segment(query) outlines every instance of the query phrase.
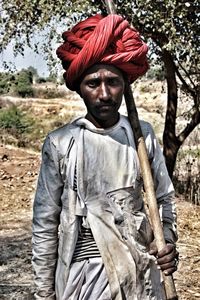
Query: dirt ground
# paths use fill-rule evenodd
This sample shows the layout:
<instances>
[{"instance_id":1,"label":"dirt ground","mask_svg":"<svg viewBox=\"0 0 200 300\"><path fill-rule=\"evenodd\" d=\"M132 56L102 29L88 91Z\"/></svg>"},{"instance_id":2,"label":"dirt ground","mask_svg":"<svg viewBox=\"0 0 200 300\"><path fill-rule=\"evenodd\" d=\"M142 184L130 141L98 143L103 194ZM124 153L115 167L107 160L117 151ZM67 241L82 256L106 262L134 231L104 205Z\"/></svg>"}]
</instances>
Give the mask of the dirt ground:
<instances>
[{"instance_id":1,"label":"dirt ground","mask_svg":"<svg viewBox=\"0 0 200 300\"><path fill-rule=\"evenodd\" d=\"M1 209L0 228L0 299L32 299L33 287L33 274L31 266L31 233L32 201L35 188L35 184L38 171L39 159L39 155L34 153L19 149L13 149L10 147L0 146L0 205Z\"/></svg>"},{"instance_id":2,"label":"dirt ground","mask_svg":"<svg viewBox=\"0 0 200 300\"><path fill-rule=\"evenodd\" d=\"M40 155L31 151L0 145L0 205L1 209L0 228L0 299L33 299L34 288L33 283L33 273L31 265L31 227L32 205L38 172L40 159ZM175 276L175 282L180 300L189 300L200 299L200 217L200 207L197 207L177 197L178 219L178 226L179 236L178 249L180 252L180 259L179 270Z\"/></svg>"}]
</instances>

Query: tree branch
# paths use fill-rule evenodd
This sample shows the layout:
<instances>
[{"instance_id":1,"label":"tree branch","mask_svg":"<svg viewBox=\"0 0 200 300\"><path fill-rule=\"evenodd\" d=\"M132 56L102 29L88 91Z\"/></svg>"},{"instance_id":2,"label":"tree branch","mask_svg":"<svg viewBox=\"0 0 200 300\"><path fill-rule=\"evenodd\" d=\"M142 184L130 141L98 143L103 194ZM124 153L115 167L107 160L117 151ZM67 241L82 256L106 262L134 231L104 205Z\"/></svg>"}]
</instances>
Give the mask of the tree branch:
<instances>
[{"instance_id":1,"label":"tree branch","mask_svg":"<svg viewBox=\"0 0 200 300\"><path fill-rule=\"evenodd\" d=\"M196 86L192 79L191 79L190 75L187 71L179 61L180 60L177 60L178 64L182 70L183 70L190 81L193 86L194 90Z\"/></svg>"},{"instance_id":2,"label":"tree branch","mask_svg":"<svg viewBox=\"0 0 200 300\"><path fill-rule=\"evenodd\" d=\"M196 106L198 104L197 101L198 98L196 93L195 90L190 87L185 80L181 74L177 66L174 63L175 70L178 77L183 84L183 85L189 93L190 93L194 100Z\"/></svg>"},{"instance_id":3,"label":"tree branch","mask_svg":"<svg viewBox=\"0 0 200 300\"><path fill-rule=\"evenodd\" d=\"M200 112L197 108L193 114L192 114L190 123L188 123L184 130L179 134L177 138L178 138L179 142L182 144L184 141L189 135L193 130L200 122Z\"/></svg>"}]
</instances>

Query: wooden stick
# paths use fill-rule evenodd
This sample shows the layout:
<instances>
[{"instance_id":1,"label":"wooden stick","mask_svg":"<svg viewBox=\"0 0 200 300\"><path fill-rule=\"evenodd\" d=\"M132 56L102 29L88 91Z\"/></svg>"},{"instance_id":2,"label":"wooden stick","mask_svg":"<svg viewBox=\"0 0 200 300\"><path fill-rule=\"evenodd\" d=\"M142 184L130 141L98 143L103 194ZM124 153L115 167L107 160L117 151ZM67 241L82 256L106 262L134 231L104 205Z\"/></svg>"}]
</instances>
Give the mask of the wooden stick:
<instances>
[{"instance_id":1,"label":"wooden stick","mask_svg":"<svg viewBox=\"0 0 200 300\"><path fill-rule=\"evenodd\" d=\"M135 141L137 146L137 150L140 163L141 169L147 200L149 210L149 214L152 226L157 247L159 251L165 247L166 243L164 237L162 225L160 218L154 186L151 170L149 162L145 143L140 125L137 111L132 92L130 85L124 94L127 108L129 122L133 131ZM168 300L176 300L178 299L174 282L172 275L166 276L163 274L164 283L166 298ZM116 13L114 2L111 0L105 0L105 4L107 8L107 12L110 14Z\"/></svg>"}]
</instances>

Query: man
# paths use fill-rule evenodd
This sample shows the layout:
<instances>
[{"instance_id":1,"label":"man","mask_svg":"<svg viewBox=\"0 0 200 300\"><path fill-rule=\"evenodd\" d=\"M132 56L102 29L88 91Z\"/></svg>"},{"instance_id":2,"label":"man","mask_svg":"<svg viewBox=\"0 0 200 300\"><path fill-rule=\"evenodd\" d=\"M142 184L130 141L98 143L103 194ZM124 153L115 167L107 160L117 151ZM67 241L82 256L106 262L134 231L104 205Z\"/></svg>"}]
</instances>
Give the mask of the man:
<instances>
[{"instance_id":1,"label":"man","mask_svg":"<svg viewBox=\"0 0 200 300\"><path fill-rule=\"evenodd\" d=\"M137 32L128 25L120 16L112 15L104 17L97 15L78 24L70 31L63 33L65 43L57 49L57 53L61 60L66 71L64 76L67 86L80 94L87 108L87 116L79 118L49 134L43 146L43 156L34 205L33 226L33 264L35 271L35 281L37 286L36 299L82 300L141 299L163 299L159 269L163 270L167 276L177 269L177 252L175 248L176 237L176 215L173 202L174 190L168 175L162 154L150 124L140 121L145 140L153 174L158 204L160 208L164 233L167 244L159 253L153 245L153 234L145 210L142 198L142 182L139 163L132 131L128 119L118 113L124 92L128 85L145 72L148 66L146 59L147 47L141 40Z\"/></svg>"}]
</instances>

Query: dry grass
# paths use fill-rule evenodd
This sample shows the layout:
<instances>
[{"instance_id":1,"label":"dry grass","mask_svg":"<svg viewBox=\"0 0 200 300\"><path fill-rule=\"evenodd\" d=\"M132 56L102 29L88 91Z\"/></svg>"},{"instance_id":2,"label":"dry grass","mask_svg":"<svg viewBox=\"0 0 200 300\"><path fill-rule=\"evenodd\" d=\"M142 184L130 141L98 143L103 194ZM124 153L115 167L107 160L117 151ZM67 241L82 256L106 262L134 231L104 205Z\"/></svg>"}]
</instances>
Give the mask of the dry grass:
<instances>
[{"instance_id":1,"label":"dry grass","mask_svg":"<svg viewBox=\"0 0 200 300\"><path fill-rule=\"evenodd\" d=\"M178 223L179 240L178 241L177 246L180 253L180 260L179 269L175 276L176 280L177 288L181 300L193 300L200 299L200 284L199 280L200 272L200 207L187 202L180 199L177 203Z\"/></svg>"},{"instance_id":2,"label":"dry grass","mask_svg":"<svg viewBox=\"0 0 200 300\"><path fill-rule=\"evenodd\" d=\"M15 148L1 145L0 150L1 169L0 172L0 197L2 212L0 222L1 248L0 253L2 266L0 268L1 273L0 294L0 299L32 299L33 283L33 275L31 267L31 211L32 201L39 165L39 155L24 149ZM200 284L199 280L200 268L200 207L179 198L177 202L179 242L177 243L180 254L180 260L179 269L175 276L175 281L180 300L195 300L200 299ZM67 122L72 118L78 115L83 115L85 112L84 103L73 94L66 94L66 97L61 99L24 99L7 97L7 102L3 99L0 104L3 103L9 107L13 103L25 111L29 116L33 116L37 125L27 138L27 146L30 147L32 142L33 147L37 150L41 148L41 143L47 132ZM157 89L157 93L161 97L154 95L155 86L151 85L141 96L137 89L135 96L139 114L146 120L150 120L157 128L156 132L158 136L162 133L164 121L160 107L160 103L165 103L164 99L165 95L162 91L162 84ZM16 146L19 141L13 137L4 134L4 144L9 143ZM179 169L185 170L185 165L180 165ZM153 99L147 98L153 93ZM122 106L123 112L126 110Z\"/></svg>"}]
</instances>

